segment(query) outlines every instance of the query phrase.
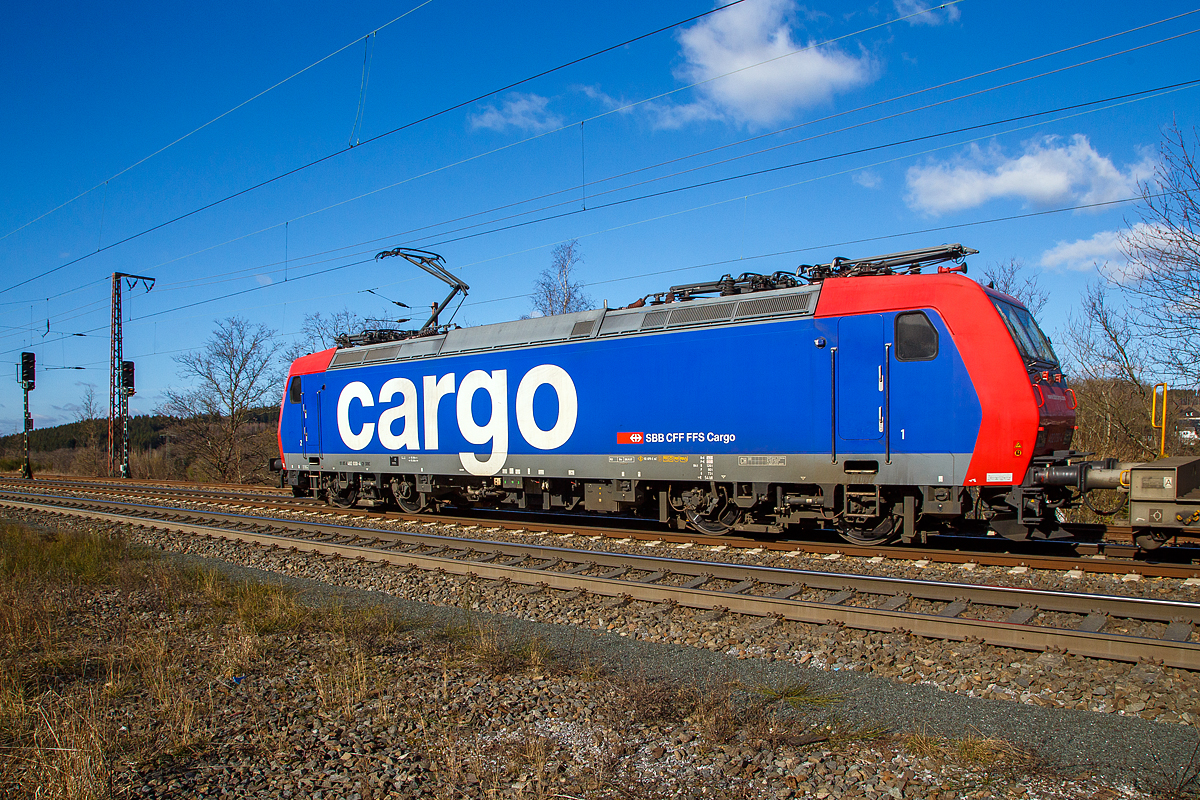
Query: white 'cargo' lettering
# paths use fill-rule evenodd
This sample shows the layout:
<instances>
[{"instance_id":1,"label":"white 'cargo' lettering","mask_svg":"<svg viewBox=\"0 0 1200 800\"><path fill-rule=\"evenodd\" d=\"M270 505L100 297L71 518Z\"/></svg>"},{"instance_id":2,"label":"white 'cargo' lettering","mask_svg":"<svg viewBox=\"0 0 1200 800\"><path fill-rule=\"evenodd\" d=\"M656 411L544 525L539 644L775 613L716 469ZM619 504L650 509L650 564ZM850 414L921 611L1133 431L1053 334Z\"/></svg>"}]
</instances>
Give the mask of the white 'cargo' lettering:
<instances>
[{"instance_id":1,"label":"white 'cargo' lettering","mask_svg":"<svg viewBox=\"0 0 1200 800\"><path fill-rule=\"evenodd\" d=\"M366 383L354 381L344 386L338 397L336 418L339 436L350 450L359 451L368 448L378 429L379 443L388 450L435 451L439 448L438 412L442 398L456 393L456 374L451 373L441 376L422 376L420 393L413 380L397 377L387 380L379 390L379 404L389 403L399 393L400 403L384 409L376 422L364 422L359 430L353 430L350 421L350 406L356 400L365 408L373 407L376 401ZM456 415L459 431L469 445L490 445L490 454L482 460L474 452L459 452L460 461L469 474L483 476L498 474L507 459L509 438L507 369L491 371L475 370L468 373L457 388ZM578 397L574 382L565 370L555 365L543 364L530 369L521 379L515 397L515 413L519 432L528 444L539 450L550 450L563 446L572 436L578 420ZM558 413L554 423L547 431L540 428L534 416L533 405L536 392L543 384L551 387L558 397ZM485 423L479 424L472 412L472 400L478 390L487 391L491 401L491 415ZM423 438L418 427L418 406L423 405ZM398 421L402 427L398 433L392 429Z\"/></svg>"},{"instance_id":2,"label":"white 'cargo' lettering","mask_svg":"<svg viewBox=\"0 0 1200 800\"><path fill-rule=\"evenodd\" d=\"M375 423L365 423L358 433L353 432L350 427L349 416L350 403L357 398L364 407L374 406L374 402L369 389L364 383L356 381L347 385L340 393L337 408L337 423L340 436L349 448L356 451L366 448L370 443L374 433Z\"/></svg>"},{"instance_id":3,"label":"white 'cargo' lettering","mask_svg":"<svg viewBox=\"0 0 1200 800\"><path fill-rule=\"evenodd\" d=\"M518 427L524 440L537 449L550 450L563 446L572 434L577 421L578 403L575 385L567 372L556 365L545 364L534 367L521 380L516 395L515 409ZM540 429L534 419L533 402L536 391L542 385L548 385L554 389L558 397L558 417L553 427L547 431Z\"/></svg>"},{"instance_id":4,"label":"white 'cargo' lettering","mask_svg":"<svg viewBox=\"0 0 1200 800\"><path fill-rule=\"evenodd\" d=\"M468 443L478 445L491 444L491 453L486 460L480 461L474 453L460 453L460 462L471 475L495 475L507 459L508 443L507 400L507 370L496 370L490 374L481 370L475 370L465 375L459 388L456 406L459 429ZM474 393L480 389L487 391L491 399L491 414L487 424L480 426L474 419L471 406Z\"/></svg>"},{"instance_id":5,"label":"white 'cargo' lettering","mask_svg":"<svg viewBox=\"0 0 1200 800\"><path fill-rule=\"evenodd\" d=\"M405 449L412 450L420 450L417 420L417 406L418 402L416 385L410 380L405 378L393 378L385 382L379 393L379 399L381 403L389 402L397 392L402 393L402 400L400 404L384 411L379 418L379 439L384 447L391 450ZM403 420L402 432L398 435L392 432L392 425L398 418Z\"/></svg>"},{"instance_id":6,"label":"white 'cargo' lettering","mask_svg":"<svg viewBox=\"0 0 1200 800\"><path fill-rule=\"evenodd\" d=\"M424 427L425 449L430 450L435 450L439 448L438 427L438 409L441 398L455 392L455 375L450 373L437 380L434 376L423 376L424 405Z\"/></svg>"}]
</instances>

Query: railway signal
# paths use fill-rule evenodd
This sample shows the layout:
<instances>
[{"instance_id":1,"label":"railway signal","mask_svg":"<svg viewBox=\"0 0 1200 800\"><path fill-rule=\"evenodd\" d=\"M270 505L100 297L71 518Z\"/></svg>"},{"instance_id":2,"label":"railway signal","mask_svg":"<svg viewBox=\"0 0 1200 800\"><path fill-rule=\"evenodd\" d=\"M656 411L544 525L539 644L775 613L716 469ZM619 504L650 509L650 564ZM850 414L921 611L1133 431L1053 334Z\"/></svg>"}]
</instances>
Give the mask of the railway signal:
<instances>
[{"instance_id":1,"label":"railway signal","mask_svg":"<svg viewBox=\"0 0 1200 800\"><path fill-rule=\"evenodd\" d=\"M122 361L121 372L121 387L129 397L135 393L135 384L134 380L135 370L135 365L133 361Z\"/></svg>"},{"instance_id":2,"label":"railway signal","mask_svg":"<svg viewBox=\"0 0 1200 800\"><path fill-rule=\"evenodd\" d=\"M29 454L29 432L33 429L32 418L29 411L29 391L35 388L36 356L31 352L22 352L21 357L19 382L23 388L24 402L23 431L23 449L22 478L32 479L32 472Z\"/></svg>"},{"instance_id":3,"label":"railway signal","mask_svg":"<svg viewBox=\"0 0 1200 800\"><path fill-rule=\"evenodd\" d=\"M30 352L23 352L21 355L21 373L20 382L26 384L27 388L31 390L35 388L35 375L36 369L35 358L35 354Z\"/></svg>"}]
</instances>

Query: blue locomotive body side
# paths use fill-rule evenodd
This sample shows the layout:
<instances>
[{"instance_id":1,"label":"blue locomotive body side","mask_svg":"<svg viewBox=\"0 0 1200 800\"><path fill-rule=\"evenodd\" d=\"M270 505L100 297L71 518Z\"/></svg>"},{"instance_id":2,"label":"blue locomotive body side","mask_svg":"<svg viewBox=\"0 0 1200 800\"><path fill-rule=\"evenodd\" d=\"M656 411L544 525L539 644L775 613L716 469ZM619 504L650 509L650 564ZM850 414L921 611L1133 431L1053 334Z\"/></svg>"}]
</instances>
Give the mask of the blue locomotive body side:
<instances>
[{"instance_id":1,"label":"blue locomotive body side","mask_svg":"<svg viewBox=\"0 0 1200 800\"><path fill-rule=\"evenodd\" d=\"M414 455L456 455L463 473L494 476L518 466L524 473L546 456L630 456L787 454L829 458L841 454L902 460L908 454L959 454L964 470L981 427L980 403L950 332L935 310L926 311L941 343L935 359L900 362L893 357L895 313L787 320L605 338L341 368L291 378L302 383L284 398L279 435L287 468L319 463L312 458L336 457L325 469L405 465Z\"/></svg>"}]
</instances>

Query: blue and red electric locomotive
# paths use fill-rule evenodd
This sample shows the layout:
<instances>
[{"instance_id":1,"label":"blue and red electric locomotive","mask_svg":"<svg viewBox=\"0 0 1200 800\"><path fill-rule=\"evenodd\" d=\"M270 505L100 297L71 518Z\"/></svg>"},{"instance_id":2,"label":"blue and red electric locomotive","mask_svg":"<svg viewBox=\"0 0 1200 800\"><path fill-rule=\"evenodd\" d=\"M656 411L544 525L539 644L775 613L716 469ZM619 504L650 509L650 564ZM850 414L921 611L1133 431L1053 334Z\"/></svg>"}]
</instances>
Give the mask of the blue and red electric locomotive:
<instances>
[{"instance_id":1,"label":"blue and red electric locomotive","mask_svg":"<svg viewBox=\"0 0 1200 800\"><path fill-rule=\"evenodd\" d=\"M1056 512L1086 488L1115 484L1102 462L1083 462L1070 451L1077 402L1049 341L1021 302L962 276L966 266L940 266L935 274L919 274L922 268L960 262L975 251L956 245L800 268L795 274L753 275L673 288L617 310L609 308L460 329L436 321L449 296L420 331L372 331L293 362L281 408L279 438L284 481L299 495L322 496L335 505L393 503L411 512L444 504L640 515L711 534L736 531L765 535L791 529L833 529L854 543L917 538L974 514L1013 539L1047 533L1057 525ZM419 251L398 250L379 255L399 255L445 279L439 257Z\"/></svg>"}]
</instances>

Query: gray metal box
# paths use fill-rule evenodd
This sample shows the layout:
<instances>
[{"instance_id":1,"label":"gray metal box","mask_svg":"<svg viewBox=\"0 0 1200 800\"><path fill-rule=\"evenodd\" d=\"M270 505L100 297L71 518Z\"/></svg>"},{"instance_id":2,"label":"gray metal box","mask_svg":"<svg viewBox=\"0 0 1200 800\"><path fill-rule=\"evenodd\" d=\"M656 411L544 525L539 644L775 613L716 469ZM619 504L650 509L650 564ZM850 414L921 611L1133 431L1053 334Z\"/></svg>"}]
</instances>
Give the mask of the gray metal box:
<instances>
[{"instance_id":1,"label":"gray metal box","mask_svg":"<svg viewBox=\"0 0 1200 800\"><path fill-rule=\"evenodd\" d=\"M1130 468L1130 501L1172 500L1183 498L1200 487L1200 458L1188 456L1178 456L1164 459Z\"/></svg>"},{"instance_id":2,"label":"gray metal box","mask_svg":"<svg viewBox=\"0 0 1200 800\"><path fill-rule=\"evenodd\" d=\"M1167 458L1130 468L1130 522L1133 527L1148 526L1189 527L1197 524L1196 513L1200 508L1200 458L1187 456Z\"/></svg>"}]
</instances>

